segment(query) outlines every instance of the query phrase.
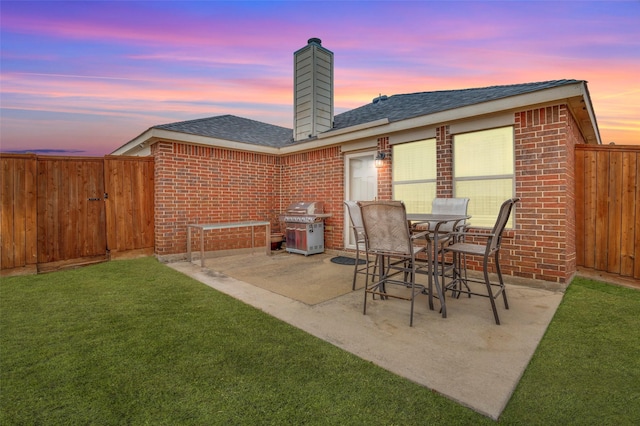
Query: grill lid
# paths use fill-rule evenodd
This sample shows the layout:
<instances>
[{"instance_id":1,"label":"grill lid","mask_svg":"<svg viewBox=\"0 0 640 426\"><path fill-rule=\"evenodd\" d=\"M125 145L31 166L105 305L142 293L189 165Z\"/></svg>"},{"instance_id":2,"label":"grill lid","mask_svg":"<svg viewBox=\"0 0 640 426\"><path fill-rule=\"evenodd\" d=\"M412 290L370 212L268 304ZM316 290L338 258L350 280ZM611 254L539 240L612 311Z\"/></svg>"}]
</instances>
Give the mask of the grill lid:
<instances>
[{"instance_id":1,"label":"grill lid","mask_svg":"<svg viewBox=\"0 0 640 426\"><path fill-rule=\"evenodd\" d=\"M280 215L280 220L284 222L309 223L319 222L326 218L331 217L331 214L324 214L324 202L299 202L289 205L285 214Z\"/></svg>"},{"instance_id":2,"label":"grill lid","mask_svg":"<svg viewBox=\"0 0 640 426\"><path fill-rule=\"evenodd\" d=\"M324 213L324 202L300 202L289 205L286 211L287 215L296 215L294 214L303 215L313 215L320 214Z\"/></svg>"}]
</instances>

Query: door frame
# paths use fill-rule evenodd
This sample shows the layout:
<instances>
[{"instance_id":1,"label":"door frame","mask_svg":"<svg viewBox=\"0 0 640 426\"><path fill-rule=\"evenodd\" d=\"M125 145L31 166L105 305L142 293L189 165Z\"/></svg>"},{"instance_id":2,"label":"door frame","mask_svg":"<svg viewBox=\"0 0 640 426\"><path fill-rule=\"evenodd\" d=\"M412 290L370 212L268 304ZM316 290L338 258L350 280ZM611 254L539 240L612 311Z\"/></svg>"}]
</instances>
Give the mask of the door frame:
<instances>
[{"instance_id":1,"label":"door frame","mask_svg":"<svg viewBox=\"0 0 640 426\"><path fill-rule=\"evenodd\" d=\"M345 154L344 159L344 180L345 184L344 193L345 201L350 200L352 191L351 184L351 172L350 162L354 160L369 157L371 161L371 168L374 174L374 183L371 196L371 200L377 198L377 170L374 165L374 161L378 150L373 149L373 150L362 151ZM351 234L351 225L349 215L345 205L344 207L344 228L343 239L344 247L350 249L354 249L356 248L355 244L350 244Z\"/></svg>"}]
</instances>

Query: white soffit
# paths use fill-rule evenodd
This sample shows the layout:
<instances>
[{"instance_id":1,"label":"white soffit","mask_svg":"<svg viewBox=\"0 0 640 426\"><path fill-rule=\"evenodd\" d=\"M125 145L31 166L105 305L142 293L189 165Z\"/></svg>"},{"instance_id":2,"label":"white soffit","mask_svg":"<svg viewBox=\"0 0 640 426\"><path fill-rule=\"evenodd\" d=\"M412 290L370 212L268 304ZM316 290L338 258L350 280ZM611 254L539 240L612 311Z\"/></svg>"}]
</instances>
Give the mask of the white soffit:
<instances>
[{"instance_id":1,"label":"white soffit","mask_svg":"<svg viewBox=\"0 0 640 426\"><path fill-rule=\"evenodd\" d=\"M498 115L485 117L458 122L450 125L450 134L456 134L465 133L487 129L515 125L515 118L513 113L507 113Z\"/></svg>"},{"instance_id":2,"label":"white soffit","mask_svg":"<svg viewBox=\"0 0 640 426\"><path fill-rule=\"evenodd\" d=\"M279 155L279 148L273 147L250 144L222 139L183 133L160 129L152 128L127 144L115 151L112 155L139 155L138 151L144 147L161 140L165 141L220 148L225 148L252 152Z\"/></svg>"},{"instance_id":3,"label":"white soffit","mask_svg":"<svg viewBox=\"0 0 640 426\"><path fill-rule=\"evenodd\" d=\"M351 152L364 150L369 149L377 149L378 143L378 138L370 138L365 140L361 140L357 142L347 143L341 146L341 152Z\"/></svg>"},{"instance_id":4,"label":"white soffit","mask_svg":"<svg viewBox=\"0 0 640 426\"><path fill-rule=\"evenodd\" d=\"M391 145L408 142L418 141L435 138L436 136L436 128L434 127L428 128L410 129L403 132L394 133L389 136L389 144Z\"/></svg>"}]
</instances>

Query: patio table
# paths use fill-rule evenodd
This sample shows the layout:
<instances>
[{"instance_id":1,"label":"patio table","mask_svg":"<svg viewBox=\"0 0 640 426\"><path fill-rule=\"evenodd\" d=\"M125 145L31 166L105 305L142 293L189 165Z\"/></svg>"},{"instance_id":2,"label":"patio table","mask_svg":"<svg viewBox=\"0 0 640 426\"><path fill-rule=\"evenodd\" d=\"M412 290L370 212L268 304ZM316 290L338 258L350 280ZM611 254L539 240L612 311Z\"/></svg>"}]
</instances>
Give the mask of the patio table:
<instances>
[{"instance_id":1,"label":"patio table","mask_svg":"<svg viewBox=\"0 0 640 426\"><path fill-rule=\"evenodd\" d=\"M428 230L433 232L433 263L434 265L433 278L436 284L436 289L441 305L442 317L446 319L446 303L443 288L439 285L438 276L438 251L439 239L442 235L450 233L439 232L439 228L444 224L450 222L454 222L453 227L454 230L458 223L472 217L469 215L435 214L407 214L407 219L411 222L412 226L418 225L422 223L436 223L435 228ZM433 297L432 290L428 292L430 310L433 310ZM443 277L443 286L444 284L444 275Z\"/></svg>"},{"instance_id":2,"label":"patio table","mask_svg":"<svg viewBox=\"0 0 640 426\"><path fill-rule=\"evenodd\" d=\"M204 256L204 235L205 231L212 230L251 227L251 247L253 252L254 244L254 228L257 226L265 226L266 230L265 234L266 252L267 256L271 254L270 239L270 222L266 221L245 221L243 222L213 223L211 224L188 224L187 227L188 231L187 236L187 258L190 263L192 261L191 246L192 229L196 229L200 230L200 251L201 267L205 267Z\"/></svg>"}]
</instances>

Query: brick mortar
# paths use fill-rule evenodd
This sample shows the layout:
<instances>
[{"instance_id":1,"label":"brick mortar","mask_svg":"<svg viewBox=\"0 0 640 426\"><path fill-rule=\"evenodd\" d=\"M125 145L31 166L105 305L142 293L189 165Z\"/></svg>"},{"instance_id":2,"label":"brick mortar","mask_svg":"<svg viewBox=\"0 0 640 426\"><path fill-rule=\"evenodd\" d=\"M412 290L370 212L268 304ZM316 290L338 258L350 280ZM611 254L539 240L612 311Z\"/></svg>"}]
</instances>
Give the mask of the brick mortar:
<instances>
[{"instance_id":1,"label":"brick mortar","mask_svg":"<svg viewBox=\"0 0 640 426\"><path fill-rule=\"evenodd\" d=\"M194 223L252 220L269 220L275 232L283 231L277 216L291 203L302 201L323 201L327 212L334 216L326 220L325 247L329 250L342 250L344 226L344 155L338 146L281 156L161 141L152 146L152 154L155 158L155 200L156 254L160 256L179 256L186 251L186 224ZM564 104L514 112L515 158L515 192L522 200L514 211L516 228L506 234L501 263L505 274L524 279L566 283L572 278L576 271L575 218L575 146L584 143L576 122ZM437 197L453 196L453 137L447 125L436 128L438 168ZM245 229L214 234L207 238L206 250L230 250L247 248L250 243ZM392 199L391 152L388 135L377 139L379 151L386 153L388 159L378 173L378 199ZM479 261L471 259L469 264L477 270ZM257 234L256 241L263 241Z\"/></svg>"}]
</instances>

